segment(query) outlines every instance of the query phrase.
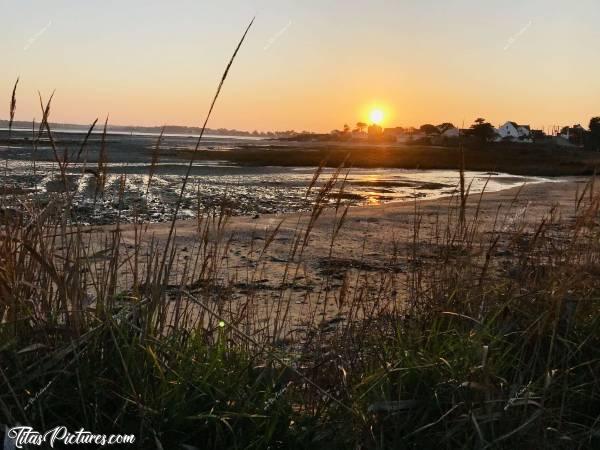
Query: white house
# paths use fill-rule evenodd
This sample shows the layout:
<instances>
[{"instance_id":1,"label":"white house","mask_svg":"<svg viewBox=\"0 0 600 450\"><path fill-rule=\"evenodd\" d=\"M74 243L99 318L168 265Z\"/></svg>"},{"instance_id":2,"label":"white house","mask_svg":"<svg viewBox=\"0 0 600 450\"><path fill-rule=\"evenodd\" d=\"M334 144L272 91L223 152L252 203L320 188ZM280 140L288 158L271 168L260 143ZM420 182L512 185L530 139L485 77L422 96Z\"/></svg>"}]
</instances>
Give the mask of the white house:
<instances>
[{"instance_id":1,"label":"white house","mask_svg":"<svg viewBox=\"0 0 600 450\"><path fill-rule=\"evenodd\" d=\"M531 134L531 130L529 125L520 125L512 121L508 121L497 129L498 136L497 141L505 140L525 142L533 142Z\"/></svg>"}]
</instances>

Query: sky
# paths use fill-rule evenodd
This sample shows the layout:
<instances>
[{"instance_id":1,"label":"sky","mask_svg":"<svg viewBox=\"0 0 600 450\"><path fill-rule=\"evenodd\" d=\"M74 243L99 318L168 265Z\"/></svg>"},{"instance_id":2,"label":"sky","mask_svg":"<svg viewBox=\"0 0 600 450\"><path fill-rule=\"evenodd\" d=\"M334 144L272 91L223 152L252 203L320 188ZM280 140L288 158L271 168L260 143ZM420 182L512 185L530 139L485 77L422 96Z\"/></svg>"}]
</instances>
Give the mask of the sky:
<instances>
[{"instance_id":1,"label":"sky","mask_svg":"<svg viewBox=\"0 0 600 450\"><path fill-rule=\"evenodd\" d=\"M248 22L255 16L255 22L231 70L209 124L211 128L233 128L243 130L307 130L323 132L368 119L370 109L379 108L385 112L384 126L410 126L447 122L468 126L476 117L484 117L495 125L511 120L538 128L578 123L588 125L590 117L600 115L600 4L597 0L421 0L405 1L301 0L140 1L88 0L0 0L0 109L0 119L8 117L11 89L19 76L16 120L41 119L38 90L45 100L55 89L51 121L86 124L109 115L110 124L156 126L161 124L200 126L225 66Z\"/></svg>"}]
</instances>

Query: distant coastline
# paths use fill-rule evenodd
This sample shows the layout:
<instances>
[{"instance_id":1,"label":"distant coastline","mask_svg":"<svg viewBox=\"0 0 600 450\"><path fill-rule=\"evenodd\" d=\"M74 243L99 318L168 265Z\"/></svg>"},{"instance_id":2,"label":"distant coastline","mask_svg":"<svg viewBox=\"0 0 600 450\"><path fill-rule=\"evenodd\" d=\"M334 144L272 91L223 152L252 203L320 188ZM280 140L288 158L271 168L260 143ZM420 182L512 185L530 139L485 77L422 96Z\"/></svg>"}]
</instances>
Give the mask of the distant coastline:
<instances>
[{"instance_id":1,"label":"distant coastline","mask_svg":"<svg viewBox=\"0 0 600 450\"><path fill-rule=\"evenodd\" d=\"M253 136L212 135L212 130L207 132L198 151L194 151L196 140L192 134L166 134L159 147L160 161L178 163L191 160L250 167L317 167L321 165L334 168L343 165L356 168L382 168L432 170L458 170L464 157L465 170L497 172L530 176L585 176L595 174L600 166L600 152L586 151L578 148L557 146L551 142L530 143L490 142L484 148L469 145L468 140L461 148L457 146L438 146L414 143L348 142L257 138ZM135 131L131 136L125 131L111 130L109 161L148 164L157 141L156 133ZM3 156L10 159L27 159L22 152L30 152L31 130L14 129L10 141L13 148ZM84 139L85 131L73 130L66 132L55 129L54 138L62 149L64 145L75 149ZM89 162L98 156L101 141L100 128L88 142ZM54 155L43 137L36 153L36 159L54 161ZM8 133L0 126L0 145L8 143Z\"/></svg>"},{"instance_id":2,"label":"distant coastline","mask_svg":"<svg viewBox=\"0 0 600 450\"><path fill-rule=\"evenodd\" d=\"M280 131L247 131L223 128L207 128L204 133L211 136L235 137L272 139L293 137L299 134L292 130ZM161 132L162 126L109 125L107 127L107 132L120 134L157 135ZM175 125L166 125L163 132L168 135L189 136L199 136L201 129L200 127L191 127ZM87 132L91 124L56 123L52 122L49 124L52 130L64 132ZM22 121L14 121L12 129L31 130L32 122ZM0 129L8 129L9 121L4 119L0 119ZM102 126L97 124L95 128L95 132L102 132ZM303 131L302 134L309 133Z\"/></svg>"},{"instance_id":3,"label":"distant coastline","mask_svg":"<svg viewBox=\"0 0 600 450\"><path fill-rule=\"evenodd\" d=\"M193 152L185 149L177 151L176 156L183 159L193 158L198 161L218 160L245 166L268 166L315 167L322 165L327 167L394 168L432 170L459 170L463 157L466 170L501 172L519 175L542 176L588 176L594 174L600 166L600 153L540 144L492 143L483 149L465 146L462 150L458 147L448 147L427 145L335 143L319 142L279 142L265 145L240 145L226 152L207 149L199 152Z\"/></svg>"}]
</instances>

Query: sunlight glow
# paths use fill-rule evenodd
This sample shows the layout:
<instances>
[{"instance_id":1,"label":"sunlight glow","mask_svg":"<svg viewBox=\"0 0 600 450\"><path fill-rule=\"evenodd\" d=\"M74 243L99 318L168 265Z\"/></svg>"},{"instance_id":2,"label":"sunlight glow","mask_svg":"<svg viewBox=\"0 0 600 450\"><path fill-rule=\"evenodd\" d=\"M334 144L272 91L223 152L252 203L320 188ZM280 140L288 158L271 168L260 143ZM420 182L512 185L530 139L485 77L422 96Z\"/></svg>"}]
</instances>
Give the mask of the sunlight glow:
<instances>
[{"instance_id":1,"label":"sunlight glow","mask_svg":"<svg viewBox=\"0 0 600 450\"><path fill-rule=\"evenodd\" d=\"M384 112L380 109L375 109L370 112L370 119L372 123L379 125L383 122L384 116Z\"/></svg>"}]
</instances>

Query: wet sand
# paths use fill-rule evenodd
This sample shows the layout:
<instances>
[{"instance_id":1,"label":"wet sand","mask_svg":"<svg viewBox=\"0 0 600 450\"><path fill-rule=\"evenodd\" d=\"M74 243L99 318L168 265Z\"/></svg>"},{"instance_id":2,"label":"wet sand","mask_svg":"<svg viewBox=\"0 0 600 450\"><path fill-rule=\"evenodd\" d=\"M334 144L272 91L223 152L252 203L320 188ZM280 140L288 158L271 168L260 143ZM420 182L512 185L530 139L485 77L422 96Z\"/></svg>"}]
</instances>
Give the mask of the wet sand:
<instances>
[{"instance_id":1,"label":"wet sand","mask_svg":"<svg viewBox=\"0 0 600 450\"><path fill-rule=\"evenodd\" d=\"M574 177L558 181L527 184L495 192L470 195L467 201L467 214L471 215L479 203L479 215L482 230L489 231L496 217L499 217L497 228L502 226L503 220L508 222L516 217L513 213L519 213L519 221L527 227L539 222L553 207L566 218L571 217L575 203L576 193L582 191L589 179L584 177ZM345 244L352 244L347 248L354 254L359 243L369 237L369 248L376 249L378 241L382 246L393 238L403 239L413 234L413 224L416 210L422 216L421 231L426 234L434 218L443 219L447 215L448 207L457 203L456 195L429 200L419 200L404 202L395 202L370 206L351 207L340 232L334 250L345 248ZM292 214L269 214L256 217L229 217L227 231L235 237L234 242L266 237L280 222L279 237L291 235L299 225L305 227L309 218L309 213L296 213ZM325 210L316 223L311 234L310 246L320 250L328 243L336 214L333 208ZM183 245L189 245L196 238L197 220L184 220L177 222L177 242ZM166 238L169 228L169 223L150 224L147 231L159 239ZM126 237L133 225L122 225Z\"/></svg>"},{"instance_id":2,"label":"wet sand","mask_svg":"<svg viewBox=\"0 0 600 450\"><path fill-rule=\"evenodd\" d=\"M327 323L338 318L344 308L339 303L339 289L347 290L351 297L355 280L388 279L391 287L384 293L392 304L404 296L407 264L411 257L416 221L418 225L420 259L426 264L428 258L435 258L435 247L443 244L442 236L449 217L449 206L458 204L456 196L436 199L350 208L332 247L331 238L336 221L336 212L332 209L325 210L314 225L306 249L291 261L290 250L293 239L309 222L308 214L263 215L257 218L231 217L223 235L230 244L219 258L221 263L217 278L222 285L235 288L227 295L231 301L240 303L251 298L255 316L266 325L290 306L286 313L293 327L308 323ZM581 195L588 178L573 178L565 181L531 184L496 192L470 196L467 201L467 221L478 211L479 227L474 240L485 244L494 229L507 237L516 232L532 235L542 219L551 217L564 225L573 219L577 193ZM198 243L197 221L178 221L176 232L177 255L176 264L179 270L192 259L193 249ZM169 224L149 224L146 232L163 242L167 238ZM125 242L134 247L133 226L127 224L122 227ZM279 224L279 230L271 241L270 236ZM270 242L267 250L262 252L266 242ZM173 279L175 285L179 277L175 273ZM456 209L451 220L456 221ZM115 227L104 227L105 232ZM497 250L502 250L502 239Z\"/></svg>"}]
</instances>

